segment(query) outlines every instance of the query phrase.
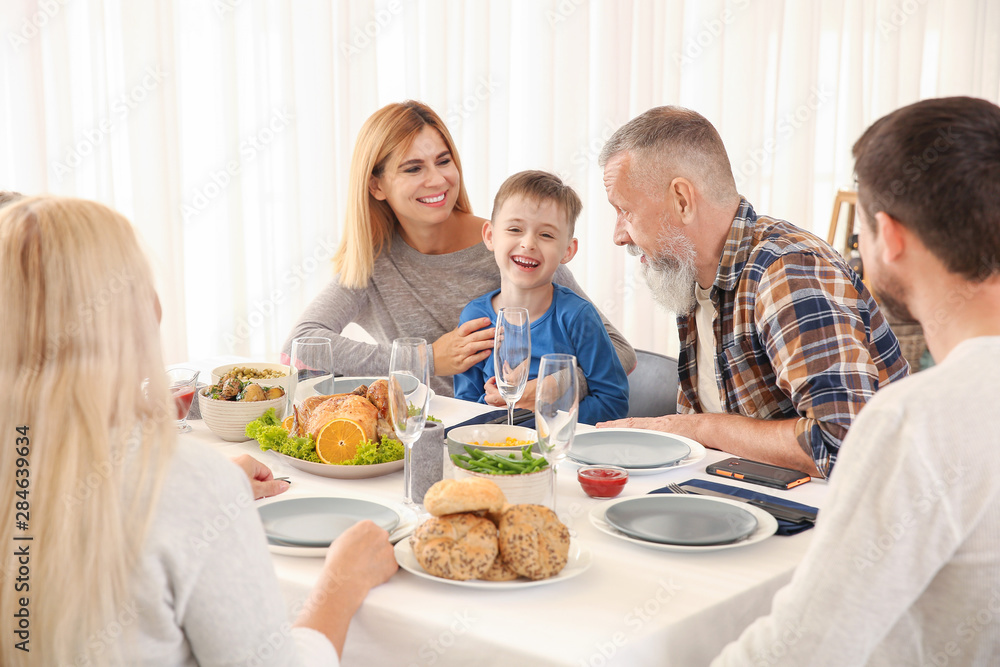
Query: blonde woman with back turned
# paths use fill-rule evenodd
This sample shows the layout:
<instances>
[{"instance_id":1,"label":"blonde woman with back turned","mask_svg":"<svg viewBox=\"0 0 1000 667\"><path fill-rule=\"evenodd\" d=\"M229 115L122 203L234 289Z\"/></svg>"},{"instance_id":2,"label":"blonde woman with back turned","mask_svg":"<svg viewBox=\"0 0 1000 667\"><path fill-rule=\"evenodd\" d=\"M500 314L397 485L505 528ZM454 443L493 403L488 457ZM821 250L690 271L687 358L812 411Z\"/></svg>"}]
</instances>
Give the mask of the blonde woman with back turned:
<instances>
[{"instance_id":1,"label":"blonde woman with back turned","mask_svg":"<svg viewBox=\"0 0 1000 667\"><path fill-rule=\"evenodd\" d=\"M319 336L332 338L339 372L359 376L384 375L388 370L392 339L403 336L420 336L430 343L434 391L450 397L453 392L452 376L487 358L492 351L494 332L489 318L477 318L458 326L461 311L470 300L500 287L500 273L491 251L483 245L481 229L485 220L473 215L463 180L460 159L451 136L440 117L427 106L417 101L389 104L371 115L359 132L351 164L346 217L339 248L333 262L337 276L306 309L284 346L287 355L294 337ZM617 330L601 316L624 369L629 372L635 365L635 352ZM373 344L358 342L340 335L351 321L359 325L377 341ZM552 280L586 298L567 267L559 267ZM581 393L586 394L586 381L582 381ZM535 394L531 385L524 395ZM504 404L497 394L495 405Z\"/></svg>"},{"instance_id":2,"label":"blonde woman with back turned","mask_svg":"<svg viewBox=\"0 0 1000 667\"><path fill-rule=\"evenodd\" d=\"M0 465L0 505L3 509L0 612L8 634L0 645L0 665L55 665L336 664L351 617L370 588L386 580L396 568L386 533L369 522L355 526L330 547L322 576L294 627L288 622L246 474L220 455L174 439L174 411L164 375L159 340L159 308L150 271L128 220L98 203L54 197L26 198L0 209L0 319L5 342L0 347L0 384L9 390L0 405L0 430L7 444Z\"/></svg>"}]
</instances>

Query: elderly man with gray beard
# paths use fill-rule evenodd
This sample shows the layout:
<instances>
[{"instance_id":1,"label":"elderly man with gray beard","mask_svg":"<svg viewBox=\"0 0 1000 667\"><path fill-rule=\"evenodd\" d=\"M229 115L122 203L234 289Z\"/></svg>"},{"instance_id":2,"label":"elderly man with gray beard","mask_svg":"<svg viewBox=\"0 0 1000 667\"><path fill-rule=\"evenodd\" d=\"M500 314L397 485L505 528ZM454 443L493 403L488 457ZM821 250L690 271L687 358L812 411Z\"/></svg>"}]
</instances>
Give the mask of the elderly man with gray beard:
<instances>
[{"instance_id":1,"label":"elderly man with gray beard","mask_svg":"<svg viewBox=\"0 0 1000 667\"><path fill-rule=\"evenodd\" d=\"M738 194L726 150L714 126L698 113L678 107L656 107L630 121L611 137L600 156L608 198L617 211L614 241L639 257L655 300L677 316L680 340L678 414L652 418L636 418L600 423L598 427L640 427L676 433L729 453L826 477L833 468L840 445L857 413L882 385L907 376L908 368L896 339L867 288L836 251L819 238L784 221L756 214L749 202Z\"/></svg>"}]
</instances>

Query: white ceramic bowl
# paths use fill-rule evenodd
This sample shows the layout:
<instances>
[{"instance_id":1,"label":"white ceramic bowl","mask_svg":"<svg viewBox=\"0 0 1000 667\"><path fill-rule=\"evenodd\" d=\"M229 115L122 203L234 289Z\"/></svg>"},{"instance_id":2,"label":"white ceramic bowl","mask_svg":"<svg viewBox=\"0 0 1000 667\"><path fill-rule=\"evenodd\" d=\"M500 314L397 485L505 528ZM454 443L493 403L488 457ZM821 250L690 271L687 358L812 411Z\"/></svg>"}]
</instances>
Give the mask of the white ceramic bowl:
<instances>
[{"instance_id":1,"label":"white ceramic bowl","mask_svg":"<svg viewBox=\"0 0 1000 667\"><path fill-rule=\"evenodd\" d=\"M289 365L284 364L257 362L246 362L223 365L212 370L212 384L217 384L222 377L235 368L239 367L252 368L258 370L272 370L277 371L283 375L278 378L271 378L256 380L251 380L265 387L280 386L287 392L290 385Z\"/></svg>"},{"instance_id":2,"label":"white ceramic bowl","mask_svg":"<svg viewBox=\"0 0 1000 667\"><path fill-rule=\"evenodd\" d=\"M462 479L466 477L476 477L488 479L496 483L504 493L509 503L514 504L526 503L550 506L552 478L553 473L551 467L547 466L541 471L524 475L494 475L466 470L452 463L454 479Z\"/></svg>"},{"instance_id":3,"label":"white ceramic bowl","mask_svg":"<svg viewBox=\"0 0 1000 667\"><path fill-rule=\"evenodd\" d=\"M464 448L467 445L474 449L504 452L518 451L521 447L494 447L472 444L486 442L496 443L504 442L509 436L521 441L527 441L533 444L533 451L538 451L536 430L521 426L510 426L506 424L479 424L453 428L447 432L448 454L468 454Z\"/></svg>"},{"instance_id":4,"label":"white ceramic bowl","mask_svg":"<svg viewBox=\"0 0 1000 667\"><path fill-rule=\"evenodd\" d=\"M245 434L245 428L247 424L263 415L268 408L274 408L278 419L282 419L286 402L286 396L262 401L231 401L212 399L206 395L207 387L199 390L198 394L201 417L212 431L222 439L234 442L240 442L250 440Z\"/></svg>"}]
</instances>

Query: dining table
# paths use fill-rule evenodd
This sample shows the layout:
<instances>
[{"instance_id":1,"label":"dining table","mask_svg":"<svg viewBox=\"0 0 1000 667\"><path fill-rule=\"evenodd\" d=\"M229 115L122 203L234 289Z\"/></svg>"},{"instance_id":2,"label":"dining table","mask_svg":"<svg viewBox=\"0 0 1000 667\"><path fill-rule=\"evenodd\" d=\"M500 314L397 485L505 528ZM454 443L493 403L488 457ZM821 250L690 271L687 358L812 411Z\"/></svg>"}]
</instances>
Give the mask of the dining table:
<instances>
[{"instance_id":1,"label":"dining table","mask_svg":"<svg viewBox=\"0 0 1000 667\"><path fill-rule=\"evenodd\" d=\"M603 501L587 497L576 478L576 465L566 460L557 467L557 513L578 546L587 553L589 566L576 576L531 586L466 587L444 580L421 577L401 568L385 583L373 589L351 622L342 658L343 665L552 665L579 667L613 665L704 666L756 618L768 613L773 595L788 582L808 547L814 531L780 535L727 549L668 551L618 539L598 529L590 514ZM403 471L365 479L337 479L318 476L291 466L279 454L262 451L256 441L227 442L215 435L201 419L188 419L193 431L180 436L231 457L248 453L271 468L275 476L289 477L290 487L280 498L323 496L378 499L389 505L402 505L404 489ZM751 485L707 475L706 466L729 455L709 448L700 461L650 474L630 476L620 498L643 496L672 482L710 480L748 489ZM291 617L301 608L322 568L323 557L288 555L272 551L273 562ZM497 408L435 394L430 400L429 413L448 427ZM828 489L826 481L815 480L790 490L763 489L768 495L822 508ZM578 433L594 428L579 424Z\"/></svg>"}]
</instances>

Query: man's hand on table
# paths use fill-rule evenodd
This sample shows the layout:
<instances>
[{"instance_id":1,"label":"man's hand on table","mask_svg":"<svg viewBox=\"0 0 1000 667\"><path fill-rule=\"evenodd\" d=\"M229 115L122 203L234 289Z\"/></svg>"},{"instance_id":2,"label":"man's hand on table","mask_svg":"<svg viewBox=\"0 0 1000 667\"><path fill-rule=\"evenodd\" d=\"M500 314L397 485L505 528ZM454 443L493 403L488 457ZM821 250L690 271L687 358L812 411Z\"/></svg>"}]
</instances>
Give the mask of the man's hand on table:
<instances>
[{"instance_id":1,"label":"man's hand on table","mask_svg":"<svg viewBox=\"0 0 1000 667\"><path fill-rule=\"evenodd\" d=\"M739 415L695 413L647 418L631 418L597 423L597 428L636 428L661 431L689 438L707 447L752 460L802 471L814 477L822 477L810 455L803 451L795 436L796 418L769 420L755 419Z\"/></svg>"},{"instance_id":2,"label":"man's hand on table","mask_svg":"<svg viewBox=\"0 0 1000 667\"><path fill-rule=\"evenodd\" d=\"M249 479L255 499L259 499L277 495L288 490L290 484L286 481L274 480L270 469L248 454L243 454L231 460L244 471Z\"/></svg>"}]
</instances>

